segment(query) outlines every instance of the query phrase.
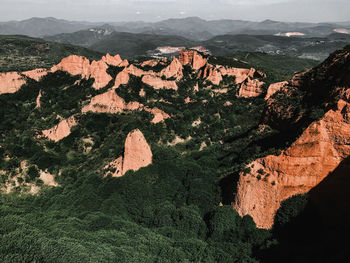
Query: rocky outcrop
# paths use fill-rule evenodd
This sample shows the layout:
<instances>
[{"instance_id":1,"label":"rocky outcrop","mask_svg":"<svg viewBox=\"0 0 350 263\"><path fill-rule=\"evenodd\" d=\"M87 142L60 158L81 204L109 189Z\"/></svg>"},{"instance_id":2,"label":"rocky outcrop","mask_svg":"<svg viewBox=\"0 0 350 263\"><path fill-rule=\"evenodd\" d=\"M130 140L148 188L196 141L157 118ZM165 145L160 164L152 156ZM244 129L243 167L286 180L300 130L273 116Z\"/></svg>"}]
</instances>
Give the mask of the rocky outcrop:
<instances>
[{"instance_id":1,"label":"rocky outcrop","mask_svg":"<svg viewBox=\"0 0 350 263\"><path fill-rule=\"evenodd\" d=\"M146 140L144 136L140 130L136 129L128 134L126 139L125 144L124 156L119 157L114 161L109 164L105 167L105 170L113 170L112 177L120 177L124 175L128 170L136 171L143 167L145 167L152 164L152 160L153 156L151 149ZM108 175L108 171L105 175Z\"/></svg>"},{"instance_id":2,"label":"rocky outcrop","mask_svg":"<svg viewBox=\"0 0 350 263\"><path fill-rule=\"evenodd\" d=\"M203 76L201 77L205 79L206 79L211 82L211 83L215 85L219 85L223 79L222 74L217 68L210 64L207 64L205 68L204 67L203 72L200 72L199 77Z\"/></svg>"},{"instance_id":3,"label":"rocky outcrop","mask_svg":"<svg viewBox=\"0 0 350 263\"><path fill-rule=\"evenodd\" d=\"M166 77L167 79L172 78L176 78L174 79L178 80L182 79L183 75L183 67L179 60L175 57L173 57L173 59L171 63L165 68L161 71L160 75Z\"/></svg>"},{"instance_id":4,"label":"rocky outcrop","mask_svg":"<svg viewBox=\"0 0 350 263\"><path fill-rule=\"evenodd\" d=\"M53 141L57 142L70 135L71 131L71 128L77 125L78 124L75 119L73 115L72 117L63 120L57 125L52 128L47 130L43 130L42 133L44 136Z\"/></svg>"},{"instance_id":5,"label":"rocky outcrop","mask_svg":"<svg viewBox=\"0 0 350 263\"><path fill-rule=\"evenodd\" d=\"M122 113L126 111L137 111L135 110L141 111L143 110L152 113L154 117L151 122L155 124L160 122L166 119L171 117L163 111L157 108L149 108L138 102L130 102L126 103L124 99L117 95L115 88L114 88L102 94L96 96L91 99L90 103L82 108L82 113L90 112L107 113L115 114L116 113Z\"/></svg>"},{"instance_id":6,"label":"rocky outcrop","mask_svg":"<svg viewBox=\"0 0 350 263\"><path fill-rule=\"evenodd\" d=\"M80 75L84 78L88 79L93 77L95 80L93 86L96 90L105 87L113 78L106 72L109 66L109 65L118 66L123 62L118 54L113 57L108 54L99 61L94 61L90 62L87 58L79 56L73 55L63 59L59 64L51 68L51 72L55 72L59 70L68 72L72 75Z\"/></svg>"},{"instance_id":7,"label":"rocky outcrop","mask_svg":"<svg viewBox=\"0 0 350 263\"><path fill-rule=\"evenodd\" d=\"M91 111L89 112L108 113L121 113L125 111L132 111L137 110L143 106L140 103L136 102L132 102L126 103L124 99L117 95L114 88L110 90L92 98L89 104L83 107L82 112L85 113Z\"/></svg>"},{"instance_id":8,"label":"rocky outcrop","mask_svg":"<svg viewBox=\"0 0 350 263\"><path fill-rule=\"evenodd\" d=\"M322 119L311 124L304 132L300 138L278 156L271 155L264 158L259 159L248 165L251 171L247 174L241 173L234 207L242 216L250 214L259 228L272 228L275 213L280 206L281 202L290 197L297 194L303 194L308 192L317 185L347 157L350 155L350 104L343 100L339 100L337 109L328 111Z\"/></svg>"},{"instance_id":9,"label":"rocky outcrop","mask_svg":"<svg viewBox=\"0 0 350 263\"><path fill-rule=\"evenodd\" d=\"M171 89L176 91L178 88L175 81L164 80L159 77L150 75L144 75L142 78L142 82L154 88L155 89Z\"/></svg>"},{"instance_id":10,"label":"rocky outcrop","mask_svg":"<svg viewBox=\"0 0 350 263\"><path fill-rule=\"evenodd\" d=\"M40 108L41 106L41 100L42 94L41 90L40 90L38 95L36 99L36 108Z\"/></svg>"},{"instance_id":11,"label":"rocky outcrop","mask_svg":"<svg viewBox=\"0 0 350 263\"><path fill-rule=\"evenodd\" d=\"M46 76L48 72L48 70L47 69L39 68L40 69L35 69L30 71L22 72L22 74L28 77L37 81L40 81L42 77Z\"/></svg>"},{"instance_id":12,"label":"rocky outcrop","mask_svg":"<svg viewBox=\"0 0 350 263\"><path fill-rule=\"evenodd\" d=\"M110 54L106 54L106 55L102 57L101 61L109 65L116 66L118 66L123 62L120 56L120 55L111 56Z\"/></svg>"},{"instance_id":13,"label":"rocky outcrop","mask_svg":"<svg viewBox=\"0 0 350 263\"><path fill-rule=\"evenodd\" d=\"M238 97L242 97L247 98L256 97L260 96L263 92L262 86L264 85L264 82L263 82L258 79L251 79L248 77L241 85L239 89L238 96Z\"/></svg>"},{"instance_id":14,"label":"rocky outcrop","mask_svg":"<svg viewBox=\"0 0 350 263\"><path fill-rule=\"evenodd\" d=\"M267 100L273 95L287 85L288 85L288 81L284 81L276 83L270 85L267 90L266 97L265 95L265 100Z\"/></svg>"},{"instance_id":15,"label":"rocky outcrop","mask_svg":"<svg viewBox=\"0 0 350 263\"><path fill-rule=\"evenodd\" d=\"M153 155L151 149L141 131L137 129L128 134L125 144L124 158L123 165L123 174L130 170L136 171L143 167L145 167L151 164Z\"/></svg>"},{"instance_id":16,"label":"rocky outcrop","mask_svg":"<svg viewBox=\"0 0 350 263\"><path fill-rule=\"evenodd\" d=\"M151 59L153 60L148 60L141 63L141 67L147 67L145 66L153 67L157 66L159 64L159 60Z\"/></svg>"},{"instance_id":17,"label":"rocky outcrop","mask_svg":"<svg viewBox=\"0 0 350 263\"><path fill-rule=\"evenodd\" d=\"M13 93L17 92L26 82L26 81L19 73L15 72L10 72L8 73L0 73L0 94Z\"/></svg>"},{"instance_id":18,"label":"rocky outcrop","mask_svg":"<svg viewBox=\"0 0 350 263\"><path fill-rule=\"evenodd\" d=\"M190 65L194 70L198 70L205 66L207 63L207 59L202 56L201 54L194 50L184 50L179 53L179 60L182 65Z\"/></svg>"},{"instance_id":19,"label":"rocky outcrop","mask_svg":"<svg viewBox=\"0 0 350 263\"><path fill-rule=\"evenodd\" d=\"M114 87L117 88L121 85L125 85L129 83L130 77L126 70L125 69L119 73L118 74L116 77Z\"/></svg>"}]
</instances>

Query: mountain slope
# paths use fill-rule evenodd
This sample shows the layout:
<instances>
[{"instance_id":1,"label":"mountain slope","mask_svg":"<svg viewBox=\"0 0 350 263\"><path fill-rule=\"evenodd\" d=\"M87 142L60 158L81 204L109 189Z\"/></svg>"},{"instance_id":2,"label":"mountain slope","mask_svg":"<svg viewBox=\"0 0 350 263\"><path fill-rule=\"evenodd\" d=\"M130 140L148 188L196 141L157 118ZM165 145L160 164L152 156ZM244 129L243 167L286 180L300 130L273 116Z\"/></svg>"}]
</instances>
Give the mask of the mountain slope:
<instances>
[{"instance_id":1,"label":"mountain slope","mask_svg":"<svg viewBox=\"0 0 350 263\"><path fill-rule=\"evenodd\" d=\"M102 54L81 47L47 41L40 39L23 36L0 36L0 72L31 70L37 68L48 68L59 62L63 58L71 54L76 54L86 56L91 59L96 59L101 58Z\"/></svg>"},{"instance_id":2,"label":"mountain slope","mask_svg":"<svg viewBox=\"0 0 350 263\"><path fill-rule=\"evenodd\" d=\"M0 35L25 35L33 37L41 37L47 35L51 35L63 33L71 33L80 30L89 28L91 26L89 23L75 22L64 20L52 18L38 18L34 17L26 20L20 21L0 22Z\"/></svg>"}]
</instances>

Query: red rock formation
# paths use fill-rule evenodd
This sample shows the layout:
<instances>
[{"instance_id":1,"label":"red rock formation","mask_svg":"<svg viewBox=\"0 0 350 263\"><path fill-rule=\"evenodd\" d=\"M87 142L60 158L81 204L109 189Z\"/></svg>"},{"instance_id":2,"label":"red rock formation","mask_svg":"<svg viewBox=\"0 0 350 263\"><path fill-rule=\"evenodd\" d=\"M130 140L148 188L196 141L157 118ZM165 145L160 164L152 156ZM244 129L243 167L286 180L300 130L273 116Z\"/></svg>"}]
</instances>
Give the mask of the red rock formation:
<instances>
[{"instance_id":1,"label":"red rock formation","mask_svg":"<svg viewBox=\"0 0 350 263\"><path fill-rule=\"evenodd\" d=\"M164 121L164 119L166 119L170 118L170 115L169 115L163 111L157 108L149 108L145 107L144 110L153 114L154 116L154 118L150 121L154 124L156 124L160 122Z\"/></svg>"},{"instance_id":2,"label":"red rock formation","mask_svg":"<svg viewBox=\"0 0 350 263\"><path fill-rule=\"evenodd\" d=\"M177 90L178 88L175 81L170 81L161 79L160 77L149 75L144 75L142 78L142 82L156 89L170 89Z\"/></svg>"},{"instance_id":3,"label":"red rock formation","mask_svg":"<svg viewBox=\"0 0 350 263\"><path fill-rule=\"evenodd\" d=\"M270 85L268 89L267 88L267 93L265 97L265 100L267 100L274 94L278 91L280 90L287 85L288 85L288 81L283 81L281 82L275 83Z\"/></svg>"},{"instance_id":4,"label":"red rock formation","mask_svg":"<svg viewBox=\"0 0 350 263\"><path fill-rule=\"evenodd\" d=\"M189 65L195 70L197 70L203 67L207 64L207 59L205 58L200 54L196 51L192 50L184 50L179 53L179 60L182 65Z\"/></svg>"},{"instance_id":5,"label":"red rock formation","mask_svg":"<svg viewBox=\"0 0 350 263\"><path fill-rule=\"evenodd\" d=\"M143 107L143 105L137 102L132 102L126 103L124 99L120 97L116 94L115 89L112 89L102 94L100 94L92 98L89 104L83 107L82 112L85 113L91 111L91 112L108 113L121 113L124 111L130 111L137 110L142 107Z\"/></svg>"},{"instance_id":6,"label":"red rock formation","mask_svg":"<svg viewBox=\"0 0 350 263\"><path fill-rule=\"evenodd\" d=\"M102 94L100 94L92 98L89 104L83 107L82 113L90 112L109 113L113 114L117 113L121 113L127 111L134 111L138 110L140 111L144 110L153 114L154 116L151 122L154 123L158 123L162 121L167 118L170 118L170 116L161 110L157 108L152 108L144 107L144 105L138 102L131 102L127 103L124 99L117 95L114 88Z\"/></svg>"},{"instance_id":7,"label":"red rock formation","mask_svg":"<svg viewBox=\"0 0 350 263\"><path fill-rule=\"evenodd\" d=\"M294 195L307 193L318 184L346 158L350 155L350 104L341 99L336 110L329 110L321 120L314 122L304 131L300 138L278 156L271 155L264 158L259 159L247 166L251 168L250 174L245 175L241 173L234 207L242 216L250 214L259 228L272 228L275 213L280 206L282 201Z\"/></svg>"},{"instance_id":8,"label":"red rock formation","mask_svg":"<svg viewBox=\"0 0 350 263\"><path fill-rule=\"evenodd\" d=\"M212 84L217 85L219 85L221 82L223 78L222 75L222 73L216 69L213 65L209 64L207 64L205 68L204 67L203 72L200 72L199 77L201 74L203 78L209 80Z\"/></svg>"},{"instance_id":9,"label":"red rock formation","mask_svg":"<svg viewBox=\"0 0 350 263\"><path fill-rule=\"evenodd\" d=\"M161 76L165 76L167 78L171 78L173 77L177 79L175 80L179 80L182 79L183 75L183 67L179 60L175 57L173 57L173 59L171 63L167 67L162 70L160 74Z\"/></svg>"},{"instance_id":10,"label":"red rock formation","mask_svg":"<svg viewBox=\"0 0 350 263\"><path fill-rule=\"evenodd\" d=\"M102 57L101 61L105 62L106 64L114 66L118 66L123 62L120 56L120 55L111 56L110 54L106 54L106 55Z\"/></svg>"},{"instance_id":11,"label":"red rock formation","mask_svg":"<svg viewBox=\"0 0 350 263\"><path fill-rule=\"evenodd\" d=\"M41 81L40 80L42 77L47 75L48 71L47 69L39 68L40 69L35 69L30 71L22 72L22 74L28 77L37 81Z\"/></svg>"},{"instance_id":12,"label":"red rock formation","mask_svg":"<svg viewBox=\"0 0 350 263\"><path fill-rule=\"evenodd\" d=\"M250 98L251 97L256 97L262 94L263 92L262 87L264 84L265 83L257 79L251 79L248 77L245 81L245 82L241 84L241 86L239 90L238 97Z\"/></svg>"},{"instance_id":13,"label":"red rock formation","mask_svg":"<svg viewBox=\"0 0 350 263\"><path fill-rule=\"evenodd\" d=\"M52 128L47 130L43 130L42 133L43 135L53 141L57 142L68 136L71 132L71 128L77 125L77 123L74 117L75 116L73 116L69 118L61 121L60 123Z\"/></svg>"},{"instance_id":14,"label":"red rock formation","mask_svg":"<svg viewBox=\"0 0 350 263\"><path fill-rule=\"evenodd\" d=\"M26 82L24 78L19 74L16 72L10 72L8 73L0 73L0 94L13 93L17 92Z\"/></svg>"},{"instance_id":15,"label":"red rock formation","mask_svg":"<svg viewBox=\"0 0 350 263\"><path fill-rule=\"evenodd\" d=\"M159 64L159 60L148 60L141 63L142 68L143 67L147 66L154 67L158 65Z\"/></svg>"},{"instance_id":16,"label":"red rock formation","mask_svg":"<svg viewBox=\"0 0 350 263\"><path fill-rule=\"evenodd\" d=\"M129 74L128 74L126 69L125 69L119 73L118 74L116 77L115 82L115 83L114 87L117 88L121 85L125 85L128 84L128 83L130 79Z\"/></svg>"},{"instance_id":17,"label":"red rock formation","mask_svg":"<svg viewBox=\"0 0 350 263\"><path fill-rule=\"evenodd\" d=\"M68 72L72 75L80 75L84 78L88 79L92 78L96 79L93 85L94 88L99 89L105 87L113 78L106 72L109 66L110 65L117 66L121 66L121 64L124 64L119 55L113 57L108 54L99 61L94 61L90 62L87 58L79 56L73 55L63 59L59 64L51 68L51 72L55 72L59 70Z\"/></svg>"},{"instance_id":18,"label":"red rock formation","mask_svg":"<svg viewBox=\"0 0 350 263\"><path fill-rule=\"evenodd\" d=\"M114 177L120 177L124 175L128 170L136 171L143 167L145 167L152 164L152 160L153 156L151 149L146 140L144 136L140 130L136 129L128 134L125 142L125 146L124 157L120 157L106 166L105 165L105 169L109 170L113 169L115 170L112 175ZM107 176L109 172L107 170L105 176Z\"/></svg>"},{"instance_id":19,"label":"red rock formation","mask_svg":"<svg viewBox=\"0 0 350 263\"><path fill-rule=\"evenodd\" d=\"M40 108L41 106L41 102L40 102L42 95L42 94L41 90L40 90L36 100L36 108Z\"/></svg>"}]
</instances>

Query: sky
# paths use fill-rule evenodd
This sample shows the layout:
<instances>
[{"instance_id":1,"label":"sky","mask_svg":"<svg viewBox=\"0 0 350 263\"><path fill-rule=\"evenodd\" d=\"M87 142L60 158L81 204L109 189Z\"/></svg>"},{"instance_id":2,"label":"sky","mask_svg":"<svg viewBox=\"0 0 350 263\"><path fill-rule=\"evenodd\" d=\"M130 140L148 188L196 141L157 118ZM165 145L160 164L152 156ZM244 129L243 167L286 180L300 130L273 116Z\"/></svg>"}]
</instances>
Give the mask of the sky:
<instances>
[{"instance_id":1,"label":"sky","mask_svg":"<svg viewBox=\"0 0 350 263\"><path fill-rule=\"evenodd\" d=\"M283 21L318 22L329 22L350 21L350 0L0 0L0 21L21 20L33 17L53 17L70 20L79 21L107 22L130 21L157 21L169 18L177 18L195 16L210 20L221 19L233 19L259 21L269 19Z\"/></svg>"}]
</instances>

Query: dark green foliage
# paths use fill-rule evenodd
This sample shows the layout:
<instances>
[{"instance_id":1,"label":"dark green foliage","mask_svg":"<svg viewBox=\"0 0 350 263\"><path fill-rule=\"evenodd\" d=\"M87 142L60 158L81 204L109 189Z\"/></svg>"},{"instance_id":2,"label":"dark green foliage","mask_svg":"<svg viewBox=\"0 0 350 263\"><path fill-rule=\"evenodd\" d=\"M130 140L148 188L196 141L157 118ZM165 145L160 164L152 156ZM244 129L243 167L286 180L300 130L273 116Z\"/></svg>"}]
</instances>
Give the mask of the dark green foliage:
<instances>
[{"instance_id":1,"label":"dark green foliage","mask_svg":"<svg viewBox=\"0 0 350 263\"><path fill-rule=\"evenodd\" d=\"M39 68L49 68L60 62L60 60L72 54L84 56L90 59L99 60L102 56L102 54L95 51L92 51L82 47L73 46L68 44L62 44L24 36L5 36L0 36L0 72L17 71L24 71Z\"/></svg>"}]
</instances>

